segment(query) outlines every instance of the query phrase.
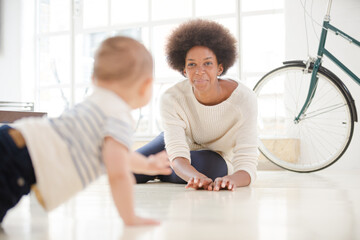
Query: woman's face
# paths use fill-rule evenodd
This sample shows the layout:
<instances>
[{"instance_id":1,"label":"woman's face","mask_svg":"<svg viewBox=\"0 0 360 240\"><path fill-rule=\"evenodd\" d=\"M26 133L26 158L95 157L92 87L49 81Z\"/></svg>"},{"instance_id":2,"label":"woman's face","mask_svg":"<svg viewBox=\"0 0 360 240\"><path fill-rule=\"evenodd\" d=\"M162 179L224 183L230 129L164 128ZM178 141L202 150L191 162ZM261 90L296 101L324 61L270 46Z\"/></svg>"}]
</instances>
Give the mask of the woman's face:
<instances>
[{"instance_id":1,"label":"woman's face","mask_svg":"<svg viewBox=\"0 0 360 240\"><path fill-rule=\"evenodd\" d=\"M189 79L191 84L194 88L194 90L202 91L206 91L215 87L218 81L217 78L223 71L223 67L222 64L218 64L216 56L213 51L206 47L202 46L195 46L188 51L186 56L184 72L185 76Z\"/></svg>"}]
</instances>

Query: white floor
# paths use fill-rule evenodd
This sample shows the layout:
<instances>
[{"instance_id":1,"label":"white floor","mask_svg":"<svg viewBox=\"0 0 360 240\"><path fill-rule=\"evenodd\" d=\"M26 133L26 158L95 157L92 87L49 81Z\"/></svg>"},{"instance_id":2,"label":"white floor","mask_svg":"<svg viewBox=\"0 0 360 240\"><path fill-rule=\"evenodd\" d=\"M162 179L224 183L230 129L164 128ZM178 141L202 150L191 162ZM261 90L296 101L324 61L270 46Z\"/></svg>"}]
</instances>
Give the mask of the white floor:
<instances>
[{"instance_id":1,"label":"white floor","mask_svg":"<svg viewBox=\"0 0 360 240\"><path fill-rule=\"evenodd\" d=\"M112 201L106 179L102 178L72 200L48 214L43 211L33 196L25 197L18 206L9 212L4 221L0 233L0 239L32 239L41 240L45 239L58 240L99 239L134 240L195 240L266 239L297 239L301 240L316 239L334 239L338 240L355 239L360 239L360 171L334 173L326 171L308 174L302 174L285 171L259 171L256 183L251 187L239 188L234 192L223 191L217 192L199 191L184 189L184 185L179 185L164 183L149 183L135 186L136 210L139 214L161 220L162 224L156 227L124 227L121 220L118 216Z\"/></svg>"}]
</instances>

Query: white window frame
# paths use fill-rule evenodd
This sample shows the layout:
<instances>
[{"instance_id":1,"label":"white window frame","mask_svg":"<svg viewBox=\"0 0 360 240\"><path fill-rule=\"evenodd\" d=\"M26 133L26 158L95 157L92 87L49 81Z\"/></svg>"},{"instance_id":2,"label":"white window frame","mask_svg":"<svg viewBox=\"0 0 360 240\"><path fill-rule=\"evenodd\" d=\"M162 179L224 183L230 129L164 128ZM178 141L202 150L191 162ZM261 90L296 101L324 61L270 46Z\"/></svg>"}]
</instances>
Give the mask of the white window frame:
<instances>
[{"instance_id":1,"label":"white window frame","mask_svg":"<svg viewBox=\"0 0 360 240\"><path fill-rule=\"evenodd\" d=\"M38 8L40 0L35 0L35 14L36 18L35 43L35 61L36 65L35 78L35 106L39 104L39 96L41 91L51 88L59 88L66 87L70 88L70 108L75 104L75 92L78 86L75 85L75 53L74 49L76 44L75 37L79 34L83 34L97 32L111 32L116 30L127 29L136 27L141 28L147 27L149 30L149 49L152 53L153 43L153 28L162 25L175 24L177 25L189 19L190 18L181 18L166 20L151 20L152 8L152 0L149 0L149 8L148 21L134 24L115 25L111 25L111 0L103 0L108 2L108 26L104 27L88 29L83 29L82 14L83 16L82 6L83 0L63 0L70 2L70 22L69 31L64 31L53 33L39 33L39 15ZM70 83L61 85L57 84L41 86L39 80L39 42L41 38L45 37L65 35L68 34L70 37L70 66L71 76ZM235 18L237 27L236 28L236 36L238 40L238 48L241 54L241 41L242 37L241 30L241 23L242 18L249 16L279 13L284 13L284 9L278 9L262 11L242 12L241 5L241 0L236 0L236 9L235 13L218 15L205 16L201 18L214 19ZM155 107L152 101L149 106L150 108L150 128L148 134L140 134L136 135L136 140L141 141L150 140L157 134L153 128L155 116L152 115ZM262 76L266 72L243 72L242 65L241 63L244 61L243 57L240 53L238 63L235 67L238 77L240 80L249 76ZM175 83L183 77L179 74L179 77L175 79L169 78L157 78L155 74L155 84L168 83ZM196 0L192 0L192 18L196 18Z\"/></svg>"}]
</instances>

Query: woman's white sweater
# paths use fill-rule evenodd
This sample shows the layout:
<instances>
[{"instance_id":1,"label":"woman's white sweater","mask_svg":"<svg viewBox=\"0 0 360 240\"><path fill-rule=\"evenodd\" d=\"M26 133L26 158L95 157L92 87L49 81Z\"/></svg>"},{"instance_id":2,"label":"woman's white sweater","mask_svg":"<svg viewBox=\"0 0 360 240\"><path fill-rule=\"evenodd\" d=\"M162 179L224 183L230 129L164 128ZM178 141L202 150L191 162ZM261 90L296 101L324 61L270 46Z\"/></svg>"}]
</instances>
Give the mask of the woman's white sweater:
<instances>
[{"instance_id":1,"label":"woman's white sweater","mask_svg":"<svg viewBox=\"0 0 360 240\"><path fill-rule=\"evenodd\" d=\"M169 155L171 161L178 157L182 157L187 159L191 162L190 155L190 151L195 150L206 149L214 151L220 154L227 162L229 174L241 170L248 172L251 178L252 183L256 177L256 171L258 159L257 140L257 104L256 95L248 88L244 85L240 83L228 99L214 106L206 106L198 102L193 93L192 87L187 79L173 86L164 93L161 99L161 114L164 130L166 149Z\"/></svg>"}]
</instances>

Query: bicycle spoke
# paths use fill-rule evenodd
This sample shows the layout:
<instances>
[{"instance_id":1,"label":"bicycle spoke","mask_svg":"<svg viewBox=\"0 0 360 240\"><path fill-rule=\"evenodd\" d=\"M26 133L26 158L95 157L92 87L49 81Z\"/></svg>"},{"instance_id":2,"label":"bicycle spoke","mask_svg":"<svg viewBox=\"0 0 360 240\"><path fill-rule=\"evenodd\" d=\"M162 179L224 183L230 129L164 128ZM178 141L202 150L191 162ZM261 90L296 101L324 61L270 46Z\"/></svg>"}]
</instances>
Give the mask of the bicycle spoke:
<instances>
[{"instance_id":1,"label":"bicycle spoke","mask_svg":"<svg viewBox=\"0 0 360 240\"><path fill-rule=\"evenodd\" d=\"M311 118L324 114L331 112L334 110L341 108L345 106L347 106L347 104L339 104L336 106L331 106L321 109L319 109L315 111L305 114L305 117L304 117L299 120L303 120Z\"/></svg>"}]
</instances>

